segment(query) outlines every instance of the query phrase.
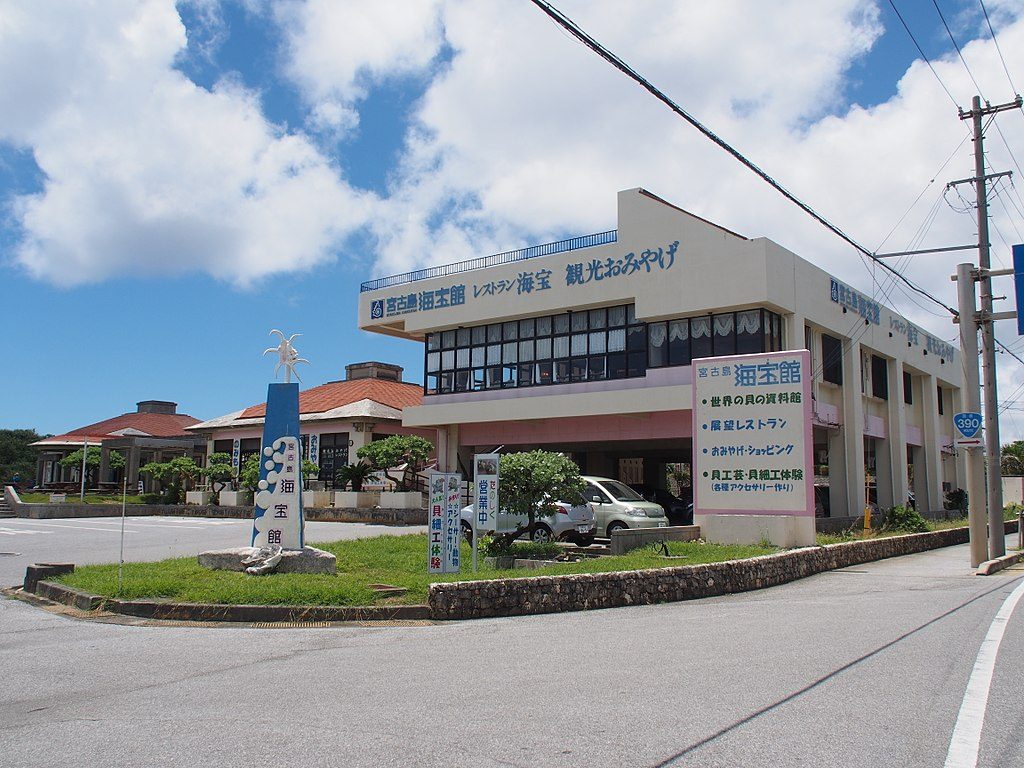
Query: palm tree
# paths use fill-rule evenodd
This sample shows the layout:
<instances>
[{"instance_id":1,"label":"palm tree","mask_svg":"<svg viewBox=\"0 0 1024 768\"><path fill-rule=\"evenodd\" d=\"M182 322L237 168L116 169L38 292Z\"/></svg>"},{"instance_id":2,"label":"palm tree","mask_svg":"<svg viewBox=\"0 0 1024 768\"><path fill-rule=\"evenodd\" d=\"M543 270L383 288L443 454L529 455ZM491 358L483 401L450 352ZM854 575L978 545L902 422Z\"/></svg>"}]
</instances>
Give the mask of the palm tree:
<instances>
[{"instance_id":1,"label":"palm tree","mask_svg":"<svg viewBox=\"0 0 1024 768\"><path fill-rule=\"evenodd\" d=\"M374 474L374 470L370 465L362 461L344 466L337 471L335 477L336 481L343 489L350 483L354 492L359 492L362 490L362 485L368 478Z\"/></svg>"},{"instance_id":2,"label":"palm tree","mask_svg":"<svg viewBox=\"0 0 1024 768\"><path fill-rule=\"evenodd\" d=\"M1005 476L1019 476L1024 475L1024 441L1020 440L1007 444L1002 447L1000 461L1000 466L1001 474Z\"/></svg>"}]
</instances>

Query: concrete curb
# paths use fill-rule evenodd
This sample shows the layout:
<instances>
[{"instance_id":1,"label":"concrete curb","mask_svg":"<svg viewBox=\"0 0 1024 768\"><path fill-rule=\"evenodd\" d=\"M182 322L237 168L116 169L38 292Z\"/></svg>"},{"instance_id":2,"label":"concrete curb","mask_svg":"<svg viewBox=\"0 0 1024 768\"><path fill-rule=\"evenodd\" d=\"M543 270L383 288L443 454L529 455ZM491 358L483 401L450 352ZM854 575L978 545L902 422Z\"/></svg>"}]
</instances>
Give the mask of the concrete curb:
<instances>
[{"instance_id":1,"label":"concrete curb","mask_svg":"<svg viewBox=\"0 0 1024 768\"><path fill-rule=\"evenodd\" d=\"M160 620L246 623L383 621L404 620L427 620L431 618L429 608L424 605L396 606L298 606L199 604L166 602L150 600L128 601L92 595L55 582L39 581L35 594L46 599L86 611L100 610L134 617Z\"/></svg>"},{"instance_id":2,"label":"concrete curb","mask_svg":"<svg viewBox=\"0 0 1024 768\"><path fill-rule=\"evenodd\" d=\"M976 575L988 576L1007 568L1021 561L1024 557L1024 552L1017 552L1008 554L996 559L986 561L981 564L976 572Z\"/></svg>"}]
</instances>

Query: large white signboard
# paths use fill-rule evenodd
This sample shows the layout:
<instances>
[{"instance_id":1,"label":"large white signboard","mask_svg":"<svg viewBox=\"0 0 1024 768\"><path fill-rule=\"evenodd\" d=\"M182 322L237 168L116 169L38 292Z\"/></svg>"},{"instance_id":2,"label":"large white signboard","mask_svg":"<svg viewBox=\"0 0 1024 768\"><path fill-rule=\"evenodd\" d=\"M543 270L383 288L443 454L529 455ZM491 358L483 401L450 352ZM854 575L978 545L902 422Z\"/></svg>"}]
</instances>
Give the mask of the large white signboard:
<instances>
[{"instance_id":1,"label":"large white signboard","mask_svg":"<svg viewBox=\"0 0 1024 768\"><path fill-rule=\"evenodd\" d=\"M474 493L475 497L473 526L478 532L497 531L497 525L499 482L498 483L500 454L475 454L474 459Z\"/></svg>"},{"instance_id":2,"label":"large white signboard","mask_svg":"<svg viewBox=\"0 0 1024 768\"><path fill-rule=\"evenodd\" d=\"M301 453L299 444L295 437L287 436L275 440L272 446L267 446L263 451L264 466L266 470L265 479L260 480L255 500L257 511L262 510L263 514L254 519L254 531L252 546L261 547L278 545L285 549L303 549L303 520L300 501L301 493Z\"/></svg>"},{"instance_id":3,"label":"large white signboard","mask_svg":"<svg viewBox=\"0 0 1024 768\"><path fill-rule=\"evenodd\" d=\"M447 573L460 572L460 509L461 475L457 473L430 473L429 478L430 490L428 532L428 572L433 573Z\"/></svg>"},{"instance_id":4,"label":"large white signboard","mask_svg":"<svg viewBox=\"0 0 1024 768\"><path fill-rule=\"evenodd\" d=\"M777 515L814 516L809 351L793 351L697 359L693 361L693 481L695 514Z\"/></svg>"}]
</instances>

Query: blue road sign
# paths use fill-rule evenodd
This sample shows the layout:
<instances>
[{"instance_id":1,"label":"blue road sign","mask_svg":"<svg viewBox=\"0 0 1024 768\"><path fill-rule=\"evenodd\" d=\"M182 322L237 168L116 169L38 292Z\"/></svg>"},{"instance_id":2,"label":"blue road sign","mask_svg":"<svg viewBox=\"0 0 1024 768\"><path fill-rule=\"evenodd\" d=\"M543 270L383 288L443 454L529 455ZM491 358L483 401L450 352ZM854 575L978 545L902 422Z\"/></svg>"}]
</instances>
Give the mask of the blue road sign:
<instances>
[{"instance_id":1,"label":"blue road sign","mask_svg":"<svg viewBox=\"0 0 1024 768\"><path fill-rule=\"evenodd\" d=\"M979 435L982 424L982 417L980 413L974 412L962 412L953 415L953 423L958 433L956 440L957 445L969 446L982 444Z\"/></svg>"},{"instance_id":2,"label":"blue road sign","mask_svg":"<svg viewBox=\"0 0 1024 768\"><path fill-rule=\"evenodd\" d=\"M1012 246L1014 278L1017 313L1017 319L1018 335L1024 335L1024 243Z\"/></svg>"}]
</instances>

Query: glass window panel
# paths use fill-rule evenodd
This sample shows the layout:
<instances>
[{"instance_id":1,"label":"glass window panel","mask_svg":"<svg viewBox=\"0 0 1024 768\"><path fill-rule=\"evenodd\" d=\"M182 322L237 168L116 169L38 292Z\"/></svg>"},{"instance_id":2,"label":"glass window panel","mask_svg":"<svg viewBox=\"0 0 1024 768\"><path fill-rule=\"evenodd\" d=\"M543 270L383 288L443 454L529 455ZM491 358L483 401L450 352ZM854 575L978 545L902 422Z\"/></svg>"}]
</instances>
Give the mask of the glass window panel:
<instances>
[{"instance_id":1,"label":"glass window panel","mask_svg":"<svg viewBox=\"0 0 1024 768\"><path fill-rule=\"evenodd\" d=\"M636 322L635 305L629 304L631 305L626 305L626 316L627 324L632 324Z\"/></svg>"},{"instance_id":2,"label":"glass window panel","mask_svg":"<svg viewBox=\"0 0 1024 768\"><path fill-rule=\"evenodd\" d=\"M645 361L646 363L646 354L641 352L630 352L628 355L628 376L632 377L637 376L644 376L646 373Z\"/></svg>"},{"instance_id":3,"label":"glass window panel","mask_svg":"<svg viewBox=\"0 0 1024 768\"><path fill-rule=\"evenodd\" d=\"M734 315L731 312L713 316L712 324L714 333L713 342L713 348L715 356L736 354L735 323Z\"/></svg>"},{"instance_id":4,"label":"glass window panel","mask_svg":"<svg viewBox=\"0 0 1024 768\"><path fill-rule=\"evenodd\" d=\"M470 367L470 348L460 348L456 350L456 367L461 369Z\"/></svg>"},{"instance_id":5,"label":"glass window panel","mask_svg":"<svg viewBox=\"0 0 1024 768\"><path fill-rule=\"evenodd\" d=\"M464 392L469 390L470 382L470 371L458 371L455 375L455 392Z\"/></svg>"},{"instance_id":6,"label":"glass window panel","mask_svg":"<svg viewBox=\"0 0 1024 768\"><path fill-rule=\"evenodd\" d=\"M439 387L439 374L434 373L427 376L427 383L426 390L427 394L437 394Z\"/></svg>"},{"instance_id":7,"label":"glass window panel","mask_svg":"<svg viewBox=\"0 0 1024 768\"><path fill-rule=\"evenodd\" d=\"M427 354L427 372L435 372L439 370L441 353L439 352L431 352Z\"/></svg>"},{"instance_id":8,"label":"glass window panel","mask_svg":"<svg viewBox=\"0 0 1024 768\"><path fill-rule=\"evenodd\" d=\"M518 367L518 386L522 387L527 386L532 386L533 382L533 372L534 366L530 363L520 363Z\"/></svg>"},{"instance_id":9,"label":"glass window panel","mask_svg":"<svg viewBox=\"0 0 1024 768\"><path fill-rule=\"evenodd\" d=\"M569 347L569 336L556 336L553 340L554 343L553 358L563 358L568 357L570 352Z\"/></svg>"},{"instance_id":10,"label":"glass window panel","mask_svg":"<svg viewBox=\"0 0 1024 768\"><path fill-rule=\"evenodd\" d=\"M631 326L627 328L627 350L632 351L646 351L646 327L642 326Z\"/></svg>"},{"instance_id":11,"label":"glass window panel","mask_svg":"<svg viewBox=\"0 0 1024 768\"><path fill-rule=\"evenodd\" d=\"M518 361L517 352L517 344L514 342L511 342L502 344L502 363L514 363Z\"/></svg>"},{"instance_id":12,"label":"glass window panel","mask_svg":"<svg viewBox=\"0 0 1024 768\"><path fill-rule=\"evenodd\" d=\"M712 356L711 318L707 316L690 318L690 332L691 358L695 359Z\"/></svg>"},{"instance_id":13,"label":"glass window panel","mask_svg":"<svg viewBox=\"0 0 1024 768\"><path fill-rule=\"evenodd\" d=\"M442 349L449 349L455 347L455 339L456 335L454 330L450 330L442 332Z\"/></svg>"},{"instance_id":14,"label":"glass window panel","mask_svg":"<svg viewBox=\"0 0 1024 768\"><path fill-rule=\"evenodd\" d=\"M612 329L608 331L608 338L607 347L609 352L625 351L626 342L626 331L623 327L616 329Z\"/></svg>"},{"instance_id":15,"label":"glass window panel","mask_svg":"<svg viewBox=\"0 0 1024 768\"><path fill-rule=\"evenodd\" d=\"M536 334L539 336L550 335L552 331L552 319L549 315L545 317L537 318L536 323Z\"/></svg>"},{"instance_id":16,"label":"glass window panel","mask_svg":"<svg viewBox=\"0 0 1024 768\"><path fill-rule=\"evenodd\" d=\"M472 372L472 379L471 386L473 390L481 390L485 388L485 372L483 368L474 368Z\"/></svg>"},{"instance_id":17,"label":"glass window panel","mask_svg":"<svg viewBox=\"0 0 1024 768\"><path fill-rule=\"evenodd\" d=\"M534 360L534 340L519 341L519 362L526 362Z\"/></svg>"},{"instance_id":18,"label":"glass window panel","mask_svg":"<svg viewBox=\"0 0 1024 768\"><path fill-rule=\"evenodd\" d=\"M432 333L427 335L427 346L428 350L440 350L441 339L440 334Z\"/></svg>"},{"instance_id":19,"label":"glass window panel","mask_svg":"<svg viewBox=\"0 0 1024 768\"><path fill-rule=\"evenodd\" d=\"M552 340L549 338L539 338L536 342L536 358L540 360L552 358Z\"/></svg>"},{"instance_id":20,"label":"glass window panel","mask_svg":"<svg viewBox=\"0 0 1024 768\"><path fill-rule=\"evenodd\" d=\"M587 312L575 312L570 315L571 321L571 328L573 332L583 331L587 329Z\"/></svg>"},{"instance_id":21,"label":"glass window panel","mask_svg":"<svg viewBox=\"0 0 1024 768\"><path fill-rule=\"evenodd\" d=\"M486 326L476 326L471 329L471 334L472 344L476 345L480 344L481 345L486 343L486 337L487 331Z\"/></svg>"},{"instance_id":22,"label":"glass window panel","mask_svg":"<svg viewBox=\"0 0 1024 768\"><path fill-rule=\"evenodd\" d=\"M625 305L622 306L613 307L608 310L608 326L622 326L626 324L626 308Z\"/></svg>"},{"instance_id":23,"label":"glass window panel","mask_svg":"<svg viewBox=\"0 0 1024 768\"><path fill-rule=\"evenodd\" d=\"M536 364L536 383L541 385L552 383L553 365L550 361L547 362L541 362Z\"/></svg>"},{"instance_id":24,"label":"glass window panel","mask_svg":"<svg viewBox=\"0 0 1024 768\"><path fill-rule=\"evenodd\" d=\"M584 381L586 380L587 372L587 358L574 358L570 361L571 365L570 377L572 382Z\"/></svg>"},{"instance_id":25,"label":"glass window panel","mask_svg":"<svg viewBox=\"0 0 1024 768\"><path fill-rule=\"evenodd\" d=\"M560 314L553 317L553 332L559 334L568 333L570 329L570 320L568 314Z\"/></svg>"},{"instance_id":26,"label":"glass window panel","mask_svg":"<svg viewBox=\"0 0 1024 768\"><path fill-rule=\"evenodd\" d=\"M440 387L439 391L442 393L449 393L452 391L453 383L453 373L449 372L444 372L440 374Z\"/></svg>"},{"instance_id":27,"label":"glass window panel","mask_svg":"<svg viewBox=\"0 0 1024 768\"><path fill-rule=\"evenodd\" d=\"M606 334L603 330L598 332L591 332L589 335L589 354L604 354L606 350Z\"/></svg>"},{"instance_id":28,"label":"glass window panel","mask_svg":"<svg viewBox=\"0 0 1024 768\"><path fill-rule=\"evenodd\" d=\"M487 347L486 361L487 365L499 365L501 362L501 344L492 344Z\"/></svg>"},{"instance_id":29,"label":"glass window panel","mask_svg":"<svg viewBox=\"0 0 1024 768\"><path fill-rule=\"evenodd\" d=\"M781 317L775 313L771 313L773 334L773 339L774 341L772 351L782 351L782 330Z\"/></svg>"},{"instance_id":30,"label":"glass window panel","mask_svg":"<svg viewBox=\"0 0 1024 768\"><path fill-rule=\"evenodd\" d=\"M517 370L518 366L515 364L505 364L502 369L502 387L515 387L516 385Z\"/></svg>"},{"instance_id":31,"label":"glass window panel","mask_svg":"<svg viewBox=\"0 0 1024 768\"><path fill-rule=\"evenodd\" d=\"M486 363L486 347L475 347L472 349L471 360L471 365L474 367L483 367Z\"/></svg>"},{"instance_id":32,"label":"glass window panel","mask_svg":"<svg viewBox=\"0 0 1024 768\"><path fill-rule=\"evenodd\" d=\"M442 352L442 370L449 371L455 368L455 354L454 350L447 350Z\"/></svg>"},{"instance_id":33,"label":"glass window panel","mask_svg":"<svg viewBox=\"0 0 1024 768\"><path fill-rule=\"evenodd\" d=\"M508 341L518 339L518 323L515 321L510 321L503 324L503 340Z\"/></svg>"},{"instance_id":34,"label":"glass window panel","mask_svg":"<svg viewBox=\"0 0 1024 768\"><path fill-rule=\"evenodd\" d=\"M522 320L519 323L519 334L520 338L532 338L535 334L535 320L531 318Z\"/></svg>"},{"instance_id":35,"label":"glass window panel","mask_svg":"<svg viewBox=\"0 0 1024 768\"><path fill-rule=\"evenodd\" d=\"M589 314L589 326L591 330L605 328L607 324L607 309L603 308L599 309L591 310Z\"/></svg>"},{"instance_id":36,"label":"glass window panel","mask_svg":"<svg viewBox=\"0 0 1024 768\"><path fill-rule=\"evenodd\" d=\"M554 379L556 383L564 383L570 381L571 366L569 360L559 360L554 362Z\"/></svg>"},{"instance_id":37,"label":"glass window panel","mask_svg":"<svg viewBox=\"0 0 1024 768\"><path fill-rule=\"evenodd\" d=\"M668 324L668 364L673 366L690 364L690 325L688 319L672 320Z\"/></svg>"},{"instance_id":38,"label":"glass window panel","mask_svg":"<svg viewBox=\"0 0 1024 768\"><path fill-rule=\"evenodd\" d=\"M648 363L650 367L661 367L666 365L668 361L668 350L667 327L667 323L652 323L647 325L648 335Z\"/></svg>"},{"instance_id":39,"label":"glass window panel","mask_svg":"<svg viewBox=\"0 0 1024 768\"><path fill-rule=\"evenodd\" d=\"M627 355L624 353L616 353L607 355L608 378L615 379L626 378L628 372L627 365Z\"/></svg>"},{"instance_id":40,"label":"glass window panel","mask_svg":"<svg viewBox=\"0 0 1024 768\"><path fill-rule=\"evenodd\" d=\"M487 325L487 343L500 342L501 340L501 324L495 324Z\"/></svg>"},{"instance_id":41,"label":"glass window panel","mask_svg":"<svg viewBox=\"0 0 1024 768\"><path fill-rule=\"evenodd\" d=\"M594 356L588 358L588 380L602 380L606 378L606 359L604 355Z\"/></svg>"},{"instance_id":42,"label":"glass window panel","mask_svg":"<svg viewBox=\"0 0 1024 768\"><path fill-rule=\"evenodd\" d=\"M764 347L764 335L761 328L761 309L736 313L736 353L741 354L748 354L766 351Z\"/></svg>"},{"instance_id":43,"label":"glass window panel","mask_svg":"<svg viewBox=\"0 0 1024 768\"><path fill-rule=\"evenodd\" d=\"M456 330L456 345L462 347L469 346L471 342L471 330L468 328L461 328Z\"/></svg>"},{"instance_id":44,"label":"glass window panel","mask_svg":"<svg viewBox=\"0 0 1024 768\"><path fill-rule=\"evenodd\" d=\"M488 389L497 389L502 387L502 368L498 366L487 368L487 385Z\"/></svg>"},{"instance_id":45,"label":"glass window panel","mask_svg":"<svg viewBox=\"0 0 1024 768\"><path fill-rule=\"evenodd\" d=\"M570 353L573 355L585 355L587 352L587 334L574 334L571 338L571 348Z\"/></svg>"}]
</instances>

